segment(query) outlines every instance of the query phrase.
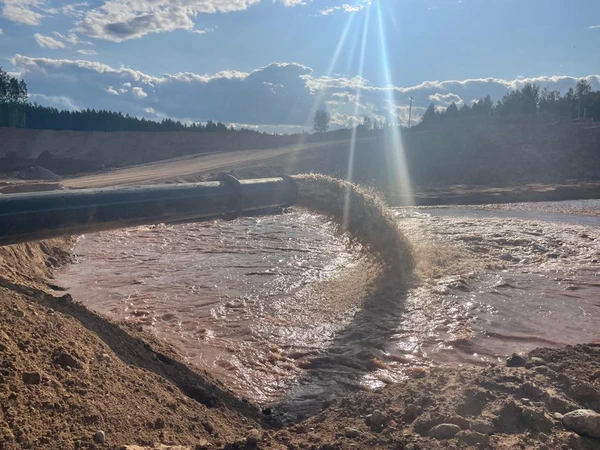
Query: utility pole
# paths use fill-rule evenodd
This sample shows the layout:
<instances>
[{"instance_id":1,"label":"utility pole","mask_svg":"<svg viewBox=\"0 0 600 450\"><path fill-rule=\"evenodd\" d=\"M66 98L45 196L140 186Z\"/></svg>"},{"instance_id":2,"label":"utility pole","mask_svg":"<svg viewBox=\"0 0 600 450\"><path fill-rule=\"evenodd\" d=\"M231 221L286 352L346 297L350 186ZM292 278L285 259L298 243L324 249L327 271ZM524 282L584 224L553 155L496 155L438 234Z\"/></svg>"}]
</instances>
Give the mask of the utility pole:
<instances>
[{"instance_id":1,"label":"utility pole","mask_svg":"<svg viewBox=\"0 0 600 450\"><path fill-rule=\"evenodd\" d=\"M408 126L409 130L411 126L411 122L412 104L412 100L413 100L412 96L410 97L409 98L409 115Z\"/></svg>"}]
</instances>

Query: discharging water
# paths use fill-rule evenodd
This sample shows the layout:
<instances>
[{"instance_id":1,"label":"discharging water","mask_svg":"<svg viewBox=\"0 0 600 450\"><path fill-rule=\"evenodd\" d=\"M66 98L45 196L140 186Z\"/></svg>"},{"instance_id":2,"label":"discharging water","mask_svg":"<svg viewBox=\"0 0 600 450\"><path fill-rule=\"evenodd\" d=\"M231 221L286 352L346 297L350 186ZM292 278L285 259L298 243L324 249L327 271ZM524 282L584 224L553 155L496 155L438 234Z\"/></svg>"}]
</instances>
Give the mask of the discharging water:
<instances>
[{"instance_id":1,"label":"discharging water","mask_svg":"<svg viewBox=\"0 0 600 450\"><path fill-rule=\"evenodd\" d=\"M406 293L376 285L377 271L348 247L319 216L301 212L258 218L240 218L235 221L143 227L80 237L76 246L77 262L61 269L57 279L75 299L114 319L138 322L176 346L190 363L210 371L240 394L256 401L292 411L311 412L325 400L361 388L376 388L412 376L430 365L483 364L540 346L553 346L598 340L600 325L600 248L599 217L594 217L600 203L567 202L490 208L396 209L399 224L417 248L420 278Z\"/></svg>"}]
</instances>

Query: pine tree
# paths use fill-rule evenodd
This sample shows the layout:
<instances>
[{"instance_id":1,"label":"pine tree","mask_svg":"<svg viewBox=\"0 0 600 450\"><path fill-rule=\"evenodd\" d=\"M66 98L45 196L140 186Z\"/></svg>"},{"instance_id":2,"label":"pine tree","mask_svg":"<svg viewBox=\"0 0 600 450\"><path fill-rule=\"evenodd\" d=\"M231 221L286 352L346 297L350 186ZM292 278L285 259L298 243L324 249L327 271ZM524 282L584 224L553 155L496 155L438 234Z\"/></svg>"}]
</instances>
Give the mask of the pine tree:
<instances>
[{"instance_id":1,"label":"pine tree","mask_svg":"<svg viewBox=\"0 0 600 450\"><path fill-rule=\"evenodd\" d=\"M434 121L436 119L437 115L436 109L434 104L430 102L430 104L424 113L421 119L421 123L430 123Z\"/></svg>"},{"instance_id":2,"label":"pine tree","mask_svg":"<svg viewBox=\"0 0 600 450\"><path fill-rule=\"evenodd\" d=\"M319 109L315 114L314 119L313 131L317 132L328 132L330 125L330 114L324 109Z\"/></svg>"}]
</instances>

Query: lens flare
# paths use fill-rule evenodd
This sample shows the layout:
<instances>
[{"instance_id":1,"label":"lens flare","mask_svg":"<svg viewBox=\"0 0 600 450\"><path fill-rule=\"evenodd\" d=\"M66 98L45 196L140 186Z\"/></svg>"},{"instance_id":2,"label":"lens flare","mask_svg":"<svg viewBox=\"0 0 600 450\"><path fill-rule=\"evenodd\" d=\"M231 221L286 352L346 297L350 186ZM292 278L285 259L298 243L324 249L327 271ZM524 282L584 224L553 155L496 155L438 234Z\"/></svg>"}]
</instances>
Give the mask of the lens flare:
<instances>
[{"instance_id":1,"label":"lens flare","mask_svg":"<svg viewBox=\"0 0 600 450\"><path fill-rule=\"evenodd\" d=\"M390 187L392 192L397 195L402 205L408 206L414 204L414 198L411 185L402 138L399 124L394 123L388 130L388 136L386 136L386 160L389 172ZM392 117L396 117L398 112L392 80L389 62L389 51L385 34L385 27L382 10L382 1L377 1L377 13L379 37L379 41L381 53L381 66L385 80L385 88L386 102Z\"/></svg>"},{"instance_id":2,"label":"lens flare","mask_svg":"<svg viewBox=\"0 0 600 450\"><path fill-rule=\"evenodd\" d=\"M345 25L339 40L335 51L332 57L326 73L324 77L328 77L332 75L333 71L337 64L340 57L341 52L345 45L351 30L352 24L356 15L354 12L353 14L349 14L349 17ZM313 105L305 122L305 126L309 126L314 117L315 114L320 107L325 94L325 89L321 89L316 95ZM359 5L359 0L355 3Z\"/></svg>"},{"instance_id":3,"label":"lens flare","mask_svg":"<svg viewBox=\"0 0 600 450\"><path fill-rule=\"evenodd\" d=\"M359 70L358 75L362 77L364 70L364 64L367 45L371 9L369 5L365 14L359 63ZM357 132L357 124L354 124L351 134L350 146L348 156L347 175L346 177L347 181L352 182L354 173L354 162L356 146ZM351 194L350 187L346 187L344 199L343 227L347 227L350 213L351 203L350 205ZM355 105L353 117L357 117L359 112L360 106L362 86L361 83L358 83L355 95Z\"/></svg>"},{"instance_id":4,"label":"lens flare","mask_svg":"<svg viewBox=\"0 0 600 450\"><path fill-rule=\"evenodd\" d=\"M353 13L348 15L348 20L347 20L341 35L331 59L327 70L323 77L330 77L338 63L342 51L348 39L355 18L357 14ZM316 113L322 105L323 100L326 92L326 88L323 88L315 93L314 101L304 123L304 128L309 128L314 118ZM297 154L292 152L289 164L290 170L294 171L295 165L297 161ZM306 142L307 136L306 134L302 134L299 138L297 144L298 148L303 148ZM354 50L356 43L356 39L354 39L350 55L354 54ZM356 6L360 5L360 0L356 0L355 5Z\"/></svg>"}]
</instances>

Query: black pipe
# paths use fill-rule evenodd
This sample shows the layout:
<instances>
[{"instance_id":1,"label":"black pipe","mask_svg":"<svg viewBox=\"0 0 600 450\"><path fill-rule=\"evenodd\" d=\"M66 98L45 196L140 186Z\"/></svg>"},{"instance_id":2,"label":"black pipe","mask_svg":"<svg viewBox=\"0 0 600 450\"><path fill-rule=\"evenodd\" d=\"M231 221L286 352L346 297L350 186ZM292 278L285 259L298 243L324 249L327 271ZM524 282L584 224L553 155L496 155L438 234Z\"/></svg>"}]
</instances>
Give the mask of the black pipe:
<instances>
[{"instance_id":1,"label":"black pipe","mask_svg":"<svg viewBox=\"0 0 600 450\"><path fill-rule=\"evenodd\" d=\"M238 180L228 174L216 181L195 183L90 189L0 195L0 246L64 236L135 226L196 219L221 218L231 219L242 213L277 207L288 207L296 201L297 190L294 180L288 176L283 177L247 180Z\"/></svg>"}]
</instances>

